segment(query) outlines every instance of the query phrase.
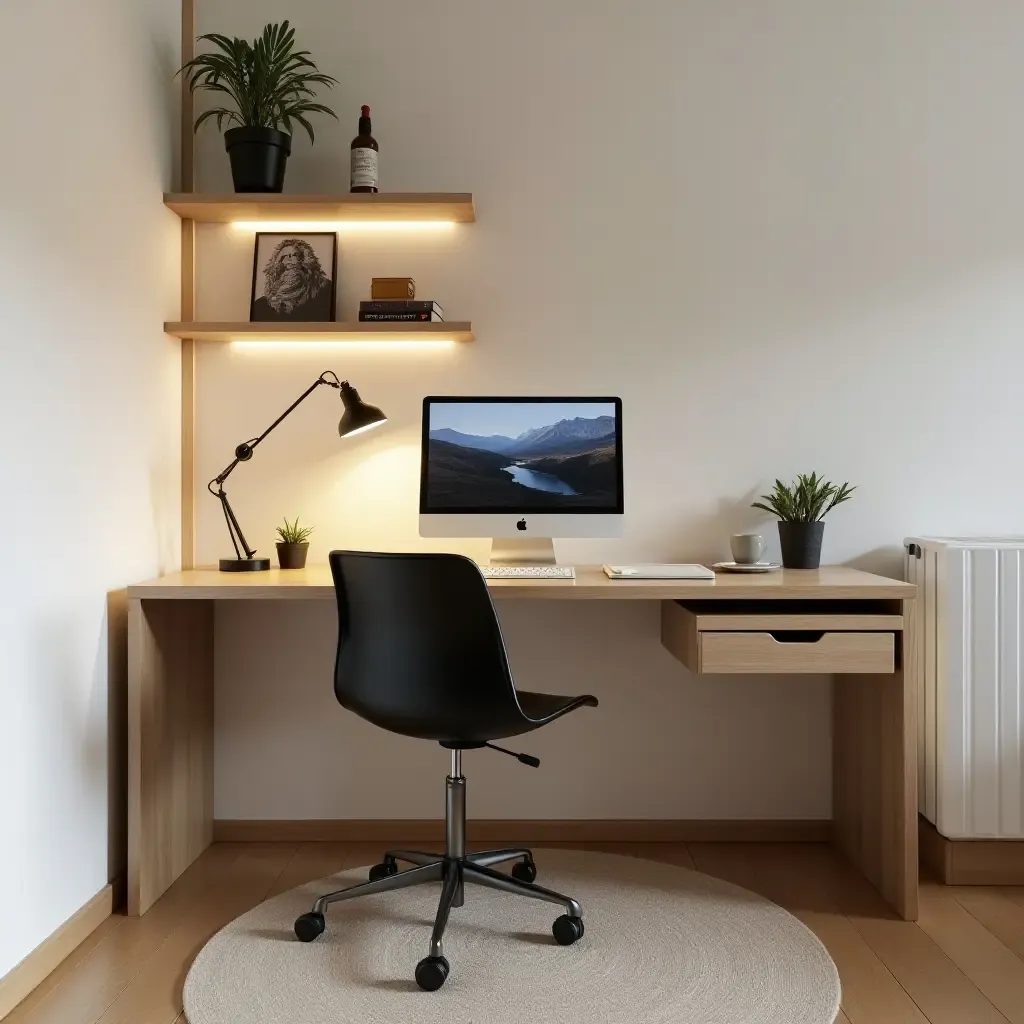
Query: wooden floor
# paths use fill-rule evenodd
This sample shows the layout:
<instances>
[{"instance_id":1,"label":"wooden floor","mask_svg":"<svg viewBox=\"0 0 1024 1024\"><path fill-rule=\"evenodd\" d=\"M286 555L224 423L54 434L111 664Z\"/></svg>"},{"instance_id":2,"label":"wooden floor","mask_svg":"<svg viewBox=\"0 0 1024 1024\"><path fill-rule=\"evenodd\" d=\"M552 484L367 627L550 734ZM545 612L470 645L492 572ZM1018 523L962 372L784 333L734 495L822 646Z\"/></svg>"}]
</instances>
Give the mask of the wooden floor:
<instances>
[{"instance_id":1,"label":"wooden floor","mask_svg":"<svg viewBox=\"0 0 1024 1024\"><path fill-rule=\"evenodd\" d=\"M839 967L843 991L841 1024L1024 1024L1024 888L943 887L925 882L919 924L899 921L872 889L828 847L816 844L588 844L586 848L664 860L707 872L761 893L790 910L818 935ZM10 1024L184 1024L180 991L190 963L210 935L231 919L271 895L343 868L373 863L381 854L378 844L218 844L208 850L142 919L111 918L70 956L66 962L4 1020Z\"/></svg>"}]
</instances>

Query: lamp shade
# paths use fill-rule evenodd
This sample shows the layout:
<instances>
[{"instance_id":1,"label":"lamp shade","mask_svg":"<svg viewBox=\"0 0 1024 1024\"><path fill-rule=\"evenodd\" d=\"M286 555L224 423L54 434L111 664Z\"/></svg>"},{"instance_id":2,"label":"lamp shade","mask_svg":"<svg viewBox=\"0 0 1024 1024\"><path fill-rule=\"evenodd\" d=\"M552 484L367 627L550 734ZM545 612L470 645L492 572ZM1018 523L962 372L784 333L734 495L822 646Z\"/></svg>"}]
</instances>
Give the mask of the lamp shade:
<instances>
[{"instance_id":1,"label":"lamp shade","mask_svg":"<svg viewBox=\"0 0 1024 1024\"><path fill-rule=\"evenodd\" d=\"M346 382L342 385L340 394L345 410L338 427L339 435L343 437L367 430L386 422L387 418L381 409L363 402L360 397L358 391Z\"/></svg>"}]
</instances>

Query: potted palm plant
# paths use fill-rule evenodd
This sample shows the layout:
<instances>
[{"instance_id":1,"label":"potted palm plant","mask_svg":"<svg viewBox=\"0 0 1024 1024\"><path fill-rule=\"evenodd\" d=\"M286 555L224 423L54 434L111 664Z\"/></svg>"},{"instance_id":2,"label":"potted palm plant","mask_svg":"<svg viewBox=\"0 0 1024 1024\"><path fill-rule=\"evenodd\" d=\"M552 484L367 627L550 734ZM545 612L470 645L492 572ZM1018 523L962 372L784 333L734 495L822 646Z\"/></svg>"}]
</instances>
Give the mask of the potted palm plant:
<instances>
[{"instance_id":1,"label":"potted palm plant","mask_svg":"<svg viewBox=\"0 0 1024 1024\"><path fill-rule=\"evenodd\" d=\"M213 43L217 50L201 54L184 64L179 73L184 74L191 92L204 90L228 96L234 107L219 106L202 112L196 120L194 131L212 117L220 130L225 123L237 125L223 132L236 192L282 192L287 158L290 154L293 122L302 126L313 143L315 135L306 115L322 112L338 119L333 111L313 99L315 85L332 87L338 80L319 72L306 50L295 50L295 31L286 22L268 25L254 42L215 33L204 34L198 39Z\"/></svg>"},{"instance_id":2,"label":"potted palm plant","mask_svg":"<svg viewBox=\"0 0 1024 1024\"><path fill-rule=\"evenodd\" d=\"M315 528L300 526L298 516L291 524L285 517L283 525L276 528L279 539L276 545L278 556L279 565L281 569L301 569L305 567L309 546L308 539Z\"/></svg>"},{"instance_id":3,"label":"potted palm plant","mask_svg":"<svg viewBox=\"0 0 1024 1024\"><path fill-rule=\"evenodd\" d=\"M787 568L814 569L819 568L824 526L823 517L836 506L849 500L855 488L846 483L837 485L818 477L816 471L809 475L800 474L794 484L786 485L777 479L771 494L761 496L762 501L753 502L752 507L771 513L779 518L778 524L783 566Z\"/></svg>"}]
</instances>

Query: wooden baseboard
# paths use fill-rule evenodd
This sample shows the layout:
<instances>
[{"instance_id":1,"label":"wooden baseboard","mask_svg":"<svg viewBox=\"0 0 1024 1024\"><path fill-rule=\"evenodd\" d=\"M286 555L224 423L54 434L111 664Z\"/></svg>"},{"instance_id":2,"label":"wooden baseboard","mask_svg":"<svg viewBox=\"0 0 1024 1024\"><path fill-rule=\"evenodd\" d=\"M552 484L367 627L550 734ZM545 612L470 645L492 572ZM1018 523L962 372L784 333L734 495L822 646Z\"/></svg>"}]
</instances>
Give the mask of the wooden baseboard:
<instances>
[{"instance_id":1,"label":"wooden baseboard","mask_svg":"<svg viewBox=\"0 0 1024 1024\"><path fill-rule=\"evenodd\" d=\"M937 879L948 885L1024 885L1024 840L952 840L943 836L925 818L919 818L919 841L921 861Z\"/></svg>"},{"instance_id":2,"label":"wooden baseboard","mask_svg":"<svg viewBox=\"0 0 1024 1024\"><path fill-rule=\"evenodd\" d=\"M7 974L0 979L0 1021L24 999L81 943L112 914L114 902L114 885L107 885L20 962Z\"/></svg>"},{"instance_id":3,"label":"wooden baseboard","mask_svg":"<svg viewBox=\"0 0 1024 1024\"><path fill-rule=\"evenodd\" d=\"M628 819L607 820L470 820L466 828L469 841L493 843L566 842L778 842L829 841L831 834L831 822L827 820L651 820ZM440 820L333 819L329 820L218 820L214 822L214 842L335 842L436 843L444 841L444 822Z\"/></svg>"}]
</instances>

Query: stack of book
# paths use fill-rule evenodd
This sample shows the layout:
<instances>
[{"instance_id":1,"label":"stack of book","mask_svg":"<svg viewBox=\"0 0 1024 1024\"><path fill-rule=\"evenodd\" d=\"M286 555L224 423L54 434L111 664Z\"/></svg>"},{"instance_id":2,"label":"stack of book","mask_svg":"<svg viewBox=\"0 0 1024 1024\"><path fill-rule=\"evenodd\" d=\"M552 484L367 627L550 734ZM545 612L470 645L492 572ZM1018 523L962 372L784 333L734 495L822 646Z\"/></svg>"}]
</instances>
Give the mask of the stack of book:
<instances>
[{"instance_id":1,"label":"stack of book","mask_svg":"<svg viewBox=\"0 0 1024 1024\"><path fill-rule=\"evenodd\" d=\"M373 300L360 302L358 318L359 322L444 322L443 309L438 303L431 300L409 300Z\"/></svg>"}]
</instances>

